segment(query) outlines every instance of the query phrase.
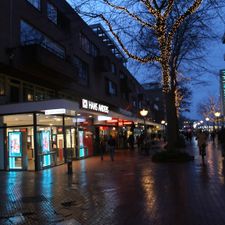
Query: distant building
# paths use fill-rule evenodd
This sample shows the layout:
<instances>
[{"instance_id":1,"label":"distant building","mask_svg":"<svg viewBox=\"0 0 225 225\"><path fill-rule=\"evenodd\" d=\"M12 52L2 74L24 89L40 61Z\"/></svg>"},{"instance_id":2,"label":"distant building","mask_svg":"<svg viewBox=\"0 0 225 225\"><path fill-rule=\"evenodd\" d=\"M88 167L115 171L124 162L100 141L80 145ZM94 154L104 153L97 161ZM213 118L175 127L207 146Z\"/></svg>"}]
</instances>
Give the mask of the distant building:
<instances>
[{"instance_id":1,"label":"distant building","mask_svg":"<svg viewBox=\"0 0 225 225\"><path fill-rule=\"evenodd\" d=\"M157 123L161 123L162 120L165 120L164 108L163 99L162 87L160 83L156 82L148 82L150 83L146 83L142 84L143 88L145 89L144 93L147 106L148 106L151 113L151 120Z\"/></svg>"}]
</instances>

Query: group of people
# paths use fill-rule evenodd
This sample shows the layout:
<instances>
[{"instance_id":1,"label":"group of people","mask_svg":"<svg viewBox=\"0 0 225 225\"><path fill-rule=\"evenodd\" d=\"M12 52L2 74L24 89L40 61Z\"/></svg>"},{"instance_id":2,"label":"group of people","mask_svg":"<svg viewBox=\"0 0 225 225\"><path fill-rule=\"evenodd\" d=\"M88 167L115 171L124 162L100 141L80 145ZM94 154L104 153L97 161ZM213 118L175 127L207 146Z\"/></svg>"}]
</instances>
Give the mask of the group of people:
<instances>
[{"instance_id":1,"label":"group of people","mask_svg":"<svg viewBox=\"0 0 225 225\"><path fill-rule=\"evenodd\" d=\"M148 135L142 134L138 136L137 135L136 142L133 134L130 134L127 140L128 147L131 151L135 149L134 148L135 143L137 143L138 151L141 152L145 152L147 156L148 155L150 146L150 138L146 136ZM100 142L100 150L101 160L103 160L104 154L106 151L107 149L109 153L111 160L114 161L115 150L116 146L116 142L115 138L111 135L107 136L103 138Z\"/></svg>"},{"instance_id":2,"label":"group of people","mask_svg":"<svg viewBox=\"0 0 225 225\"><path fill-rule=\"evenodd\" d=\"M112 135L110 135L108 139L109 140L102 140L100 143L100 148L101 160L103 160L103 157L106 150L106 148L108 148L110 155L111 161L114 161L115 150L116 144L115 137L114 139Z\"/></svg>"},{"instance_id":3,"label":"group of people","mask_svg":"<svg viewBox=\"0 0 225 225\"><path fill-rule=\"evenodd\" d=\"M222 144L221 145L221 147L223 158L225 155L225 129L223 126L221 129L216 132L217 131L213 131L209 133L206 131L199 130L196 135L196 139L198 143L199 151L200 155L202 153L202 149L205 149L207 145L207 141L209 137L213 143L215 141L215 137L217 137L218 143Z\"/></svg>"}]
</instances>

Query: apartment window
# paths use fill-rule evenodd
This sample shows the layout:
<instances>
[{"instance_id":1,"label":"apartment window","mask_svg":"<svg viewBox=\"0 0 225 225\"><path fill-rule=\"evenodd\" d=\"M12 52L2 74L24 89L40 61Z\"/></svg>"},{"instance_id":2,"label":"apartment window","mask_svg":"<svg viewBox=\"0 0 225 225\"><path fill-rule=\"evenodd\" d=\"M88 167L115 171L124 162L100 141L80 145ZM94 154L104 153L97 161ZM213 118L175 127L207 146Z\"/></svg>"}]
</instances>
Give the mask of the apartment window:
<instances>
[{"instance_id":1,"label":"apartment window","mask_svg":"<svg viewBox=\"0 0 225 225\"><path fill-rule=\"evenodd\" d=\"M98 54L98 50L96 46L87 38L84 34L80 33L80 45L83 51L84 51L88 54L94 57L96 57Z\"/></svg>"},{"instance_id":2,"label":"apartment window","mask_svg":"<svg viewBox=\"0 0 225 225\"><path fill-rule=\"evenodd\" d=\"M88 64L84 62L84 61L77 57L74 57L73 62L73 63L76 67L78 70L79 84L81 84L87 86L88 86L89 80L89 71Z\"/></svg>"},{"instance_id":3,"label":"apartment window","mask_svg":"<svg viewBox=\"0 0 225 225\"><path fill-rule=\"evenodd\" d=\"M30 4L39 10L41 10L41 0L27 0Z\"/></svg>"},{"instance_id":4,"label":"apartment window","mask_svg":"<svg viewBox=\"0 0 225 225\"><path fill-rule=\"evenodd\" d=\"M6 89L5 84L5 78L2 76L0 76L0 96L6 95L5 94L5 90L6 92L5 87Z\"/></svg>"},{"instance_id":5,"label":"apartment window","mask_svg":"<svg viewBox=\"0 0 225 225\"><path fill-rule=\"evenodd\" d=\"M52 21L52 22L56 24L59 22L57 21L58 15L57 8L55 6L48 2L47 5L47 13L48 19Z\"/></svg>"},{"instance_id":6,"label":"apartment window","mask_svg":"<svg viewBox=\"0 0 225 225\"><path fill-rule=\"evenodd\" d=\"M35 93L35 101L40 101L45 100L45 89L41 88L36 88Z\"/></svg>"},{"instance_id":7,"label":"apartment window","mask_svg":"<svg viewBox=\"0 0 225 225\"><path fill-rule=\"evenodd\" d=\"M112 63L111 66L111 72L114 74L116 74L116 67L114 63Z\"/></svg>"},{"instance_id":8,"label":"apartment window","mask_svg":"<svg viewBox=\"0 0 225 225\"><path fill-rule=\"evenodd\" d=\"M117 96L117 85L112 81L108 79L106 79L106 93L111 96Z\"/></svg>"},{"instance_id":9,"label":"apartment window","mask_svg":"<svg viewBox=\"0 0 225 225\"><path fill-rule=\"evenodd\" d=\"M65 57L65 49L57 43L52 40L44 34L26 22L22 20L20 24L20 40L22 45L27 45L38 44L45 48L59 57L64 59Z\"/></svg>"},{"instance_id":10,"label":"apartment window","mask_svg":"<svg viewBox=\"0 0 225 225\"><path fill-rule=\"evenodd\" d=\"M26 101L34 101L34 89L33 85L25 84L23 84L23 100Z\"/></svg>"}]
</instances>

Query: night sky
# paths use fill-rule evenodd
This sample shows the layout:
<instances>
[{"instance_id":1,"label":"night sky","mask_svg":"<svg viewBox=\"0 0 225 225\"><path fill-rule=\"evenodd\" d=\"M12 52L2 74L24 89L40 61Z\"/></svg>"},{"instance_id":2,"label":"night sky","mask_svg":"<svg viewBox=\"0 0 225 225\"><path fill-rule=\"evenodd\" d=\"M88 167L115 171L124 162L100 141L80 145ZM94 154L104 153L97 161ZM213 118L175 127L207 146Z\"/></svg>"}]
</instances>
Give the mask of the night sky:
<instances>
[{"instance_id":1,"label":"night sky","mask_svg":"<svg viewBox=\"0 0 225 225\"><path fill-rule=\"evenodd\" d=\"M212 70L214 74L206 72L201 79L207 82L207 85L198 85L192 87L192 104L190 108L190 113L183 114L190 119L195 119L202 120L201 116L197 112L197 107L198 103L203 101L207 99L207 97L212 96L219 97L219 72L221 69L225 69L225 63L224 59L225 51L225 44L222 44L222 38L224 34L225 30L225 24L221 20L217 19L214 22L214 26L213 28L215 33L219 38L211 43L206 44L211 48L207 48L206 57L207 62L205 66L207 69L208 67L211 72ZM127 67L140 83L143 83L143 80L147 80L142 75L145 74L141 68L140 73L138 75L138 69L133 68L129 67L130 62ZM70 3L71 0L66 0Z\"/></svg>"}]
</instances>

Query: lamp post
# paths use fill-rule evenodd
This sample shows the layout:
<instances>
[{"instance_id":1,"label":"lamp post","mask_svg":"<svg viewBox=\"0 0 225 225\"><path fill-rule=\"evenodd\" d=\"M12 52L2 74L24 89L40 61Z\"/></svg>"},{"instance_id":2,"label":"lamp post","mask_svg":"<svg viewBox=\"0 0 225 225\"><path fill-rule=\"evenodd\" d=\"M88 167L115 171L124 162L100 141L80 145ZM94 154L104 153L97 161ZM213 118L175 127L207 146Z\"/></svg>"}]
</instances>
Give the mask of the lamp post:
<instances>
[{"instance_id":1,"label":"lamp post","mask_svg":"<svg viewBox=\"0 0 225 225\"><path fill-rule=\"evenodd\" d=\"M140 112L140 115L143 117L144 121L144 133L146 133L146 129L145 118L148 114L148 110L144 109L143 108Z\"/></svg>"},{"instance_id":2,"label":"lamp post","mask_svg":"<svg viewBox=\"0 0 225 225\"><path fill-rule=\"evenodd\" d=\"M163 134L162 137L163 135L163 140L165 140L165 129L166 121L164 120L162 120L161 123L163 127Z\"/></svg>"},{"instance_id":3,"label":"lamp post","mask_svg":"<svg viewBox=\"0 0 225 225\"><path fill-rule=\"evenodd\" d=\"M219 129L219 118L221 114L220 112L215 112L214 114L216 118L217 128L218 131Z\"/></svg>"},{"instance_id":4,"label":"lamp post","mask_svg":"<svg viewBox=\"0 0 225 225\"><path fill-rule=\"evenodd\" d=\"M210 120L207 116L205 119L207 123L208 133L209 131L209 120Z\"/></svg>"}]
</instances>

